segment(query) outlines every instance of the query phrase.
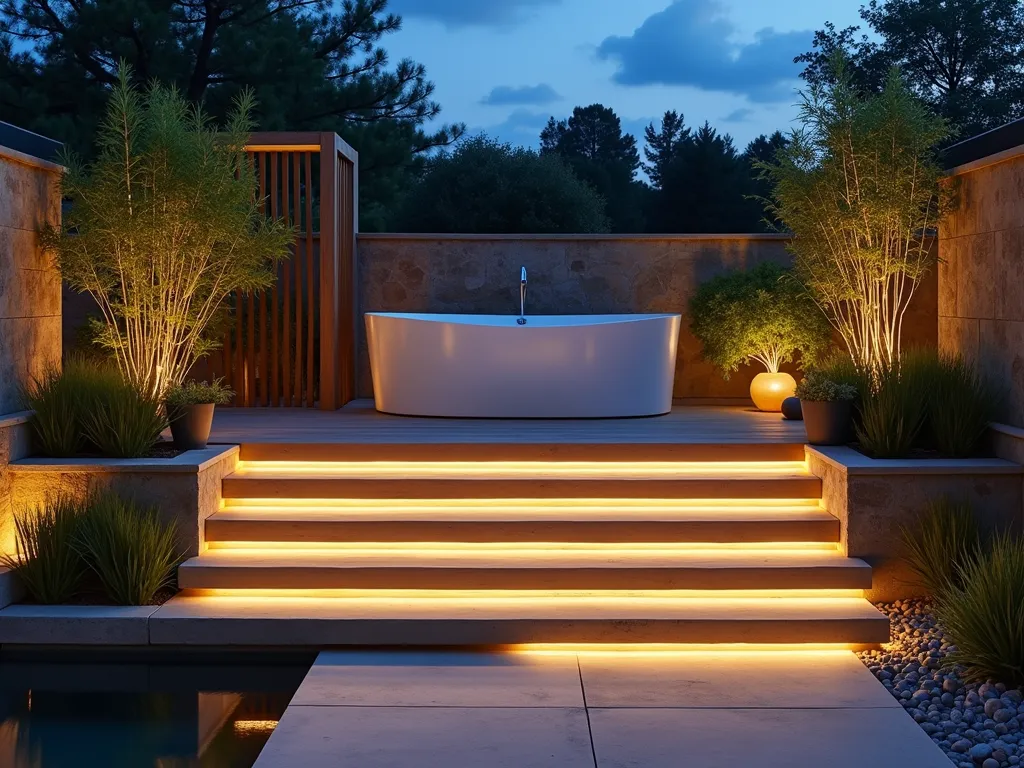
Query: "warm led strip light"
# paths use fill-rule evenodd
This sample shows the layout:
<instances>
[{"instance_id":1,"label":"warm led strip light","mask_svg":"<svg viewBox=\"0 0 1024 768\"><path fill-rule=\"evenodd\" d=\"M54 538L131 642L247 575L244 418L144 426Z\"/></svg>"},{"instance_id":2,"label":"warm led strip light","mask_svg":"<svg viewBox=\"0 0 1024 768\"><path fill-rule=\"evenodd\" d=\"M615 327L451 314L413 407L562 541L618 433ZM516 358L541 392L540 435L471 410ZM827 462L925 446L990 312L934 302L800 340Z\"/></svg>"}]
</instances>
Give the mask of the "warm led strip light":
<instances>
[{"instance_id":1,"label":"warm led strip light","mask_svg":"<svg viewBox=\"0 0 1024 768\"><path fill-rule=\"evenodd\" d=\"M476 552L499 553L565 553L578 552L608 554L625 553L671 554L676 552L741 551L747 554L769 554L782 551L787 553L810 552L838 552L839 543L825 541L761 542L553 542L512 541L476 542L447 541L433 542L319 542L299 540L290 541L219 540L206 542L210 550L243 550L249 552L272 551L314 551L386 552L401 555L448 552L457 553Z\"/></svg>"},{"instance_id":2,"label":"warm led strip light","mask_svg":"<svg viewBox=\"0 0 1024 768\"><path fill-rule=\"evenodd\" d=\"M453 478L486 477L571 478L579 477L622 478L727 475L736 474L755 475L807 474L806 461L774 462L518 462L512 461L478 462L461 461L429 462L418 461L338 462L243 461L238 464L238 473L245 475L276 474L311 474L336 477L449 477Z\"/></svg>"},{"instance_id":3,"label":"warm led strip light","mask_svg":"<svg viewBox=\"0 0 1024 768\"><path fill-rule=\"evenodd\" d=\"M534 656L632 657L643 658L648 657L687 656L708 658L718 656L762 658L766 656L783 657L797 655L801 656L810 655L826 657L842 656L868 646L861 644L790 644L673 644L663 643L613 644L547 644L539 643L503 647L507 653Z\"/></svg>"},{"instance_id":4,"label":"warm led strip light","mask_svg":"<svg viewBox=\"0 0 1024 768\"><path fill-rule=\"evenodd\" d=\"M699 510L760 509L798 507L804 510L821 508L821 502L815 499L748 499L693 499L689 498L671 499L643 498L503 498L490 499L456 498L437 499L275 498L249 498L223 499L224 509L271 507L278 509L294 509L334 511L340 509L363 509L409 511L429 509L479 509L496 510L524 508L535 509L635 509L645 511Z\"/></svg>"},{"instance_id":5,"label":"warm led strip light","mask_svg":"<svg viewBox=\"0 0 1024 768\"><path fill-rule=\"evenodd\" d=\"M399 603L425 602L446 605L462 603L480 603L490 605L520 605L552 604L577 605L584 603L597 606L632 605L639 603L669 605L677 601L707 601L717 603L741 602L762 604L764 600L789 601L807 607L835 605L838 600L860 605L863 598L863 590L851 589L733 590L496 590L324 589L203 589L187 591L187 595L200 598L246 601L256 598L283 602L335 600L373 603L387 601Z\"/></svg>"},{"instance_id":6,"label":"warm led strip light","mask_svg":"<svg viewBox=\"0 0 1024 768\"><path fill-rule=\"evenodd\" d=\"M252 547L215 549L220 557L237 555L240 563L263 556L270 558L291 554L317 558L330 558L337 561L349 555L355 558L363 555L378 554L396 558L408 558L413 565L417 556L430 557L434 562L449 557L464 562L471 562L476 558L491 563L504 561L513 565L518 561L535 559L540 560L550 559L555 564L585 561L592 557L607 557L625 561L636 558L641 564L646 560L657 556L668 557L697 553L707 558L716 558L741 564L751 563L752 552L764 557L780 553L795 559L805 557L811 559L836 554L835 560L837 564L846 559L838 556L838 548L780 550L769 546L754 550L724 547L714 544L701 548L683 549L670 545L655 549L640 549L621 544L593 545L586 549L522 547L492 550L482 549L471 543L460 545L446 542L436 548L422 547L418 542L409 548L389 547L385 549L353 547L347 542L337 543L338 546L320 545L274 546L282 542L254 542Z\"/></svg>"}]
</instances>

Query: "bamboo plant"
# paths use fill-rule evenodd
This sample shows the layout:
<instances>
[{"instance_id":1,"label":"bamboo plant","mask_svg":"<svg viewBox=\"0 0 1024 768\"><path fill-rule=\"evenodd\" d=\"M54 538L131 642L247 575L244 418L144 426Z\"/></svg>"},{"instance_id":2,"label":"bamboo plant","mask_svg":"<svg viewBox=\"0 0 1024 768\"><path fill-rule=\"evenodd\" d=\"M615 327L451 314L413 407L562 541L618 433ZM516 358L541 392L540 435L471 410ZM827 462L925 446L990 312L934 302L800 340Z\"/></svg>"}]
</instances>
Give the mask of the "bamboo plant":
<instances>
[{"instance_id":1,"label":"bamboo plant","mask_svg":"<svg viewBox=\"0 0 1024 768\"><path fill-rule=\"evenodd\" d=\"M854 88L844 59L838 55L832 61L835 76L830 84L812 87L802 95L800 126L773 162L758 163L763 176L773 183L773 200L766 201L769 213L795 236L790 246L797 272L844 341L858 369L873 374L899 366L903 323L913 296L936 260L928 236L948 206L948 193L941 183L942 171L935 158L935 148L948 134L947 125L913 95L897 70L891 71L881 92L867 95Z\"/></svg>"},{"instance_id":2,"label":"bamboo plant","mask_svg":"<svg viewBox=\"0 0 1024 768\"><path fill-rule=\"evenodd\" d=\"M153 84L143 92L132 84L130 69L122 63L98 137L96 161L87 166L68 156L61 194L71 201L62 229L44 231L44 242L55 254L62 276L73 289L91 294L103 315L97 342L110 349L127 379L140 391L159 398L169 386L180 382L191 366L217 344L207 329L232 292L258 290L273 284L276 260L286 256L292 235L287 227L262 215L256 176L244 149L252 127L253 94L244 90L238 98L222 132L199 107L188 103L175 89Z\"/></svg>"}]
</instances>

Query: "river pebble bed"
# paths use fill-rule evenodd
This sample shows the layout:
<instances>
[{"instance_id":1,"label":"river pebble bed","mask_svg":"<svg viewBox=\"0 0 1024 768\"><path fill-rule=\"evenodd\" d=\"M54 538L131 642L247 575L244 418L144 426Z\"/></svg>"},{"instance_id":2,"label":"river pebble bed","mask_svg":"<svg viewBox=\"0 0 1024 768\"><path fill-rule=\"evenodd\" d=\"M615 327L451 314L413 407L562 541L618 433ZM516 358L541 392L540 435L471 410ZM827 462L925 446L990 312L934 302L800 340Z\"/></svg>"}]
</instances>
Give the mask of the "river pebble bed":
<instances>
[{"instance_id":1,"label":"river pebble bed","mask_svg":"<svg viewBox=\"0 0 1024 768\"><path fill-rule=\"evenodd\" d=\"M860 659L902 705L910 715L958 768L1004 768L1020 765L1024 759L1024 696L1020 691L998 683L964 683L955 670L942 669L944 657L955 649L939 626L928 602L918 599L876 605L890 617L892 642L882 649L858 653Z\"/></svg>"}]
</instances>

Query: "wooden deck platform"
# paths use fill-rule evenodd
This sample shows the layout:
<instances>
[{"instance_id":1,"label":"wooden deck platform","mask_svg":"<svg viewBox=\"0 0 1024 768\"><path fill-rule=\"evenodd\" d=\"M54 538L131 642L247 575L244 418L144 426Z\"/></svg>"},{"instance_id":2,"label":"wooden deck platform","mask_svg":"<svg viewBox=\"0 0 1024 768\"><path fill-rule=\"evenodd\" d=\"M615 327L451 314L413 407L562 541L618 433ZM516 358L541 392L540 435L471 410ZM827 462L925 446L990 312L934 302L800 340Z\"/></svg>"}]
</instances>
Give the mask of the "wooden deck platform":
<instances>
[{"instance_id":1,"label":"wooden deck platform","mask_svg":"<svg viewBox=\"0 0 1024 768\"><path fill-rule=\"evenodd\" d=\"M631 461L803 461L805 436L803 423L783 420L780 415L738 407L714 406L678 406L665 416L635 419L567 420L446 419L392 416L376 412L371 400L358 400L333 413L306 409L259 409L219 408L216 414L210 442L241 444L243 460L335 461L358 460L415 461L425 459L444 461L515 460L593 461L628 456Z\"/></svg>"}]
</instances>

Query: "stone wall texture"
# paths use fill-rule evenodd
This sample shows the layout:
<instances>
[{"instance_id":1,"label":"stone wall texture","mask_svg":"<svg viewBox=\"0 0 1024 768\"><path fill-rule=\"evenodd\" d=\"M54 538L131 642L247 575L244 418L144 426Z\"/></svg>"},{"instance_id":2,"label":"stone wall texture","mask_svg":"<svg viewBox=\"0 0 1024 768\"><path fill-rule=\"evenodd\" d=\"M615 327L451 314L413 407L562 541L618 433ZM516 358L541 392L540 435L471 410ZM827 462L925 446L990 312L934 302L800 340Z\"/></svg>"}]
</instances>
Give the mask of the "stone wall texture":
<instances>
[{"instance_id":1,"label":"stone wall texture","mask_svg":"<svg viewBox=\"0 0 1024 768\"><path fill-rule=\"evenodd\" d=\"M702 359L700 345L690 332L687 305L698 285L730 269L748 269L767 261L790 264L785 235L565 236L385 235L358 236L359 313L370 311L514 314L519 312L519 267L526 266L529 276L527 314L683 313L674 395L683 401L749 401L749 383L759 369L752 367L733 374L728 381ZM934 271L920 288L905 322L904 341L908 344L936 346L936 278ZM359 396L373 396L364 325L359 321Z\"/></svg>"},{"instance_id":2,"label":"stone wall texture","mask_svg":"<svg viewBox=\"0 0 1024 768\"><path fill-rule=\"evenodd\" d=\"M61 358L61 281L52 259L39 248L38 233L45 224L60 225L59 166L33 158L0 146L0 415L20 410L20 389L48 365Z\"/></svg>"},{"instance_id":3,"label":"stone wall texture","mask_svg":"<svg viewBox=\"0 0 1024 768\"><path fill-rule=\"evenodd\" d=\"M987 533L1009 530L1024 531L1024 468L1009 463L990 460L949 460L936 465L937 460L913 461L880 461L869 459L847 447L807 447L808 471L822 479L822 503L825 509L840 520L840 546L844 555L864 559L872 566L873 588L865 594L873 601L888 601L921 595L921 589L906 562L902 530L914 527L930 502L946 498L969 503L980 528Z\"/></svg>"},{"instance_id":4,"label":"stone wall texture","mask_svg":"<svg viewBox=\"0 0 1024 768\"><path fill-rule=\"evenodd\" d=\"M940 224L940 253L938 314L940 349L962 354L978 363L980 368L1001 388L1005 397L1003 421L1024 428L1024 157L1023 153L986 166L983 160L954 172L957 200L955 210Z\"/></svg>"},{"instance_id":5,"label":"stone wall texture","mask_svg":"<svg viewBox=\"0 0 1024 768\"><path fill-rule=\"evenodd\" d=\"M15 549L13 489L13 474L10 470L10 464L29 455L31 451L31 442L28 422L30 411L0 417L0 553L13 553Z\"/></svg>"},{"instance_id":6,"label":"stone wall texture","mask_svg":"<svg viewBox=\"0 0 1024 768\"><path fill-rule=\"evenodd\" d=\"M11 504L15 511L32 508L59 494L80 498L101 490L111 490L144 506L155 507L162 521L176 524L180 551L187 557L198 555L205 547L205 519L221 508L222 479L236 470L239 451L238 446L213 446L206 449L186 452L172 459L134 460L30 459L9 467Z\"/></svg>"}]
</instances>

